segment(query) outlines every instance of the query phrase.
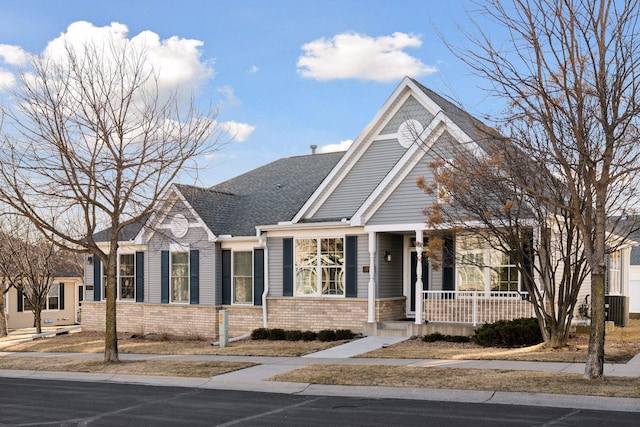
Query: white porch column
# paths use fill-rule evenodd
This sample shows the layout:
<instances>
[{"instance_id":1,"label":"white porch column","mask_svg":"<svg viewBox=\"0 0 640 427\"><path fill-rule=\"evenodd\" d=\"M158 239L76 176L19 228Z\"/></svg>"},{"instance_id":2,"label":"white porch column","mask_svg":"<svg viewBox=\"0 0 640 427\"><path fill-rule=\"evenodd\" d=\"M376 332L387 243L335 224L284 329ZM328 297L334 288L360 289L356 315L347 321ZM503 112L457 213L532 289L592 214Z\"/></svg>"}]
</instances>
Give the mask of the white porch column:
<instances>
[{"instance_id":1,"label":"white porch column","mask_svg":"<svg viewBox=\"0 0 640 427\"><path fill-rule=\"evenodd\" d=\"M415 324L422 324L424 321L423 287L422 255L423 251L423 234L422 230L416 230L416 238L415 242L416 250L416 256L417 260L416 267L415 299Z\"/></svg>"},{"instance_id":2,"label":"white porch column","mask_svg":"<svg viewBox=\"0 0 640 427\"><path fill-rule=\"evenodd\" d=\"M369 232L369 236L368 247L370 260L369 267L368 297L368 322L372 323L376 321L375 311L376 289L375 271L376 251L376 232Z\"/></svg>"}]
</instances>

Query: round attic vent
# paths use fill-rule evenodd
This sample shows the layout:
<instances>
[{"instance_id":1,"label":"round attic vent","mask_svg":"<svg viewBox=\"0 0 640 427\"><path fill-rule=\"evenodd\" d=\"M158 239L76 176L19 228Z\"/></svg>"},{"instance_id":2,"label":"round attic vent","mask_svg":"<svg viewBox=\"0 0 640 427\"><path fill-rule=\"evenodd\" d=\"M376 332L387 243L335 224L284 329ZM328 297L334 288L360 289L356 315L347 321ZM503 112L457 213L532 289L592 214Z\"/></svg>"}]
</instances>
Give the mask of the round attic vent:
<instances>
[{"instance_id":1,"label":"round attic vent","mask_svg":"<svg viewBox=\"0 0 640 427\"><path fill-rule=\"evenodd\" d=\"M180 238L184 237L187 233L188 229L188 221L183 214L177 214L172 218L170 227L172 233L176 238Z\"/></svg>"},{"instance_id":2,"label":"round attic vent","mask_svg":"<svg viewBox=\"0 0 640 427\"><path fill-rule=\"evenodd\" d=\"M421 123L414 119L410 119L405 121L400 125L398 129L397 136L399 144L405 148L409 148L414 142L419 141L421 135L424 129Z\"/></svg>"}]
</instances>

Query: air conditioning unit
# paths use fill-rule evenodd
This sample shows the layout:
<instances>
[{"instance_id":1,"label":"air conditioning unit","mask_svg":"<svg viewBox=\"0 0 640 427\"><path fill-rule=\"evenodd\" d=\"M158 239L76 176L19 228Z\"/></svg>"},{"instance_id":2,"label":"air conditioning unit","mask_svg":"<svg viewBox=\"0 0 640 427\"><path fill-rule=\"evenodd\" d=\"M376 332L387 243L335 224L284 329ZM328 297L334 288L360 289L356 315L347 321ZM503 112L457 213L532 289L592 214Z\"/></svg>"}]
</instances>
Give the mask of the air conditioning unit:
<instances>
[{"instance_id":1,"label":"air conditioning unit","mask_svg":"<svg viewBox=\"0 0 640 427\"><path fill-rule=\"evenodd\" d=\"M629 297L625 296L618 296L610 295L605 297L605 309L606 313L605 318L608 321L613 321L616 326L625 327L629 324Z\"/></svg>"}]
</instances>

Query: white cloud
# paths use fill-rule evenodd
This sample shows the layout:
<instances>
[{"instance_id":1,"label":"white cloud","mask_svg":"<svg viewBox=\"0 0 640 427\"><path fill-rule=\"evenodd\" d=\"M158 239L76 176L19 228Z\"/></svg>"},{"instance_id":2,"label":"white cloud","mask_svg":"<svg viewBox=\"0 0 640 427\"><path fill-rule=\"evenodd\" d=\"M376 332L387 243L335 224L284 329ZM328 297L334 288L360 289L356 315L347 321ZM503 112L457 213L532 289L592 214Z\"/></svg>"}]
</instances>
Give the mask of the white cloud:
<instances>
[{"instance_id":1,"label":"white cloud","mask_svg":"<svg viewBox=\"0 0 640 427\"><path fill-rule=\"evenodd\" d=\"M129 52L145 52L147 66L153 69L157 75L157 82L161 98L178 88L186 95L190 95L204 82L214 76L214 72L207 62L200 61L201 53L199 48L203 45L202 41L182 38L174 36L164 40L160 39L159 35L151 31L144 31L129 39L127 26L116 22L103 27L98 27L86 21L78 21L68 26L67 30L55 39L49 42L43 53L44 58L58 61L63 64L68 60L67 45L74 50L77 54L81 54L87 45L95 46L97 50L105 49L104 66L109 66L109 57L117 57L118 50L124 50L126 46L132 47Z\"/></svg>"},{"instance_id":2,"label":"white cloud","mask_svg":"<svg viewBox=\"0 0 640 427\"><path fill-rule=\"evenodd\" d=\"M250 69L249 68L249 73L255 73L259 71L259 67L255 66L257 65L252 65Z\"/></svg>"},{"instance_id":3,"label":"white cloud","mask_svg":"<svg viewBox=\"0 0 640 427\"><path fill-rule=\"evenodd\" d=\"M230 86L227 85L216 88L217 92L225 96L224 104L228 106L238 106L241 104L240 99L235 96L234 89Z\"/></svg>"},{"instance_id":4,"label":"white cloud","mask_svg":"<svg viewBox=\"0 0 640 427\"><path fill-rule=\"evenodd\" d=\"M233 121L228 121L217 123L221 130L229 134L234 141L241 142L246 141L255 129L255 127L245 123L241 123Z\"/></svg>"},{"instance_id":5,"label":"white cloud","mask_svg":"<svg viewBox=\"0 0 640 427\"><path fill-rule=\"evenodd\" d=\"M7 70L0 68L0 91L11 89L16 86L16 81L15 77L13 73Z\"/></svg>"},{"instance_id":6,"label":"white cloud","mask_svg":"<svg viewBox=\"0 0 640 427\"><path fill-rule=\"evenodd\" d=\"M437 72L437 67L428 65L402 51L406 48L418 48L423 44L419 37L401 32L396 32L389 36L382 36L376 38L361 34L350 32L337 35L330 39L324 38L313 41L302 46L304 54L298 58L297 65L299 74L304 77L324 81L328 80L353 78L383 82L396 80L405 76L418 77Z\"/></svg>"},{"instance_id":7,"label":"white cloud","mask_svg":"<svg viewBox=\"0 0 640 427\"><path fill-rule=\"evenodd\" d=\"M350 147L353 142L353 140L349 139L341 141L339 143L335 144L330 144L324 145L318 148L318 153L328 153L332 152L345 151Z\"/></svg>"},{"instance_id":8,"label":"white cloud","mask_svg":"<svg viewBox=\"0 0 640 427\"><path fill-rule=\"evenodd\" d=\"M13 45L0 44L0 59L7 64L15 66L23 66L27 64L28 60L28 54L21 47Z\"/></svg>"}]
</instances>

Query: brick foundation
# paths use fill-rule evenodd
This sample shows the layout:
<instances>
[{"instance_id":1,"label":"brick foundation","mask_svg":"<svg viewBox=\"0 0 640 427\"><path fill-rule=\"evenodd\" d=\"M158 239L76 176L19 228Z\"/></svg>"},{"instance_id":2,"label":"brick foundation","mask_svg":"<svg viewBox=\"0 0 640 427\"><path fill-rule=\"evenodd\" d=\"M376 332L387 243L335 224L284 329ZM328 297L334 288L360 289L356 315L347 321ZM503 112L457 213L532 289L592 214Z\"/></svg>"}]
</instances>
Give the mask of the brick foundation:
<instances>
[{"instance_id":1,"label":"brick foundation","mask_svg":"<svg viewBox=\"0 0 640 427\"><path fill-rule=\"evenodd\" d=\"M317 331L324 329L349 329L357 333L361 333L367 318L367 300L351 298L338 299L320 298L268 298L268 327L289 330L295 329Z\"/></svg>"},{"instance_id":2,"label":"brick foundation","mask_svg":"<svg viewBox=\"0 0 640 427\"><path fill-rule=\"evenodd\" d=\"M218 306L127 303L117 303L117 327L119 332L136 333L166 333L172 335L218 340L219 311L225 309L228 313L230 338L248 334L253 330L263 326L263 312L260 306ZM323 329L348 329L361 334L367 319L367 299L291 298L268 298L268 328L275 328L319 331ZM105 302L84 302L82 306L82 326L85 331L105 331ZM406 299L402 297L376 300L376 315L380 320L399 319L406 317L405 309Z\"/></svg>"},{"instance_id":3,"label":"brick foundation","mask_svg":"<svg viewBox=\"0 0 640 427\"><path fill-rule=\"evenodd\" d=\"M406 297L399 297L395 298L376 299L376 321L397 320L406 318Z\"/></svg>"},{"instance_id":4,"label":"brick foundation","mask_svg":"<svg viewBox=\"0 0 640 427\"><path fill-rule=\"evenodd\" d=\"M171 335L218 340L219 310L224 309L228 310L229 330L229 337L235 337L250 333L254 329L262 326L262 308L237 306L221 307L198 305L178 305L135 303L119 303L117 307L117 327L119 332L136 333L166 333ZM82 326L84 330L93 331L105 331L105 302L83 302Z\"/></svg>"}]
</instances>

